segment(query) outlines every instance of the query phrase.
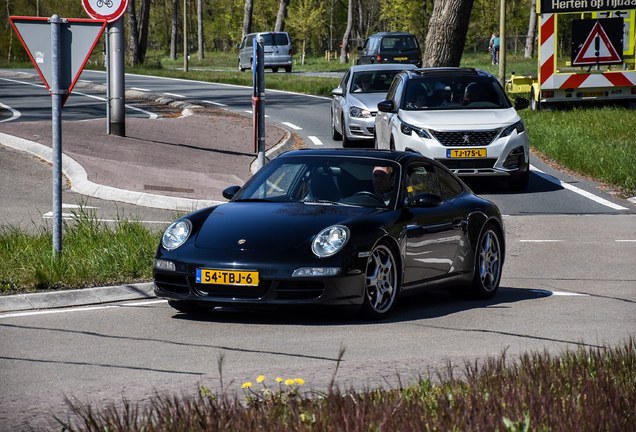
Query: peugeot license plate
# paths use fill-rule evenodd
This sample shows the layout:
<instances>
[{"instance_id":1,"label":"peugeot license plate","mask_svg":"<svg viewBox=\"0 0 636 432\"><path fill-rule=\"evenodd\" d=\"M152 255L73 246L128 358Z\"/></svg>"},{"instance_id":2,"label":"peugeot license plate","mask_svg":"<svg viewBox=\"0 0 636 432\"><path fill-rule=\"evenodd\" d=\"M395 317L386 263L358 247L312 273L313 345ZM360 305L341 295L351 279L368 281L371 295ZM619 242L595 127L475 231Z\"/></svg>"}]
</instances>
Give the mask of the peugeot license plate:
<instances>
[{"instance_id":1,"label":"peugeot license plate","mask_svg":"<svg viewBox=\"0 0 636 432\"><path fill-rule=\"evenodd\" d=\"M447 152L447 158L485 158L487 155L487 149L448 149Z\"/></svg>"},{"instance_id":2,"label":"peugeot license plate","mask_svg":"<svg viewBox=\"0 0 636 432\"><path fill-rule=\"evenodd\" d=\"M245 286L257 286L259 282L259 273L255 271L217 270L215 269L196 269L196 282L203 284L215 284Z\"/></svg>"}]
</instances>

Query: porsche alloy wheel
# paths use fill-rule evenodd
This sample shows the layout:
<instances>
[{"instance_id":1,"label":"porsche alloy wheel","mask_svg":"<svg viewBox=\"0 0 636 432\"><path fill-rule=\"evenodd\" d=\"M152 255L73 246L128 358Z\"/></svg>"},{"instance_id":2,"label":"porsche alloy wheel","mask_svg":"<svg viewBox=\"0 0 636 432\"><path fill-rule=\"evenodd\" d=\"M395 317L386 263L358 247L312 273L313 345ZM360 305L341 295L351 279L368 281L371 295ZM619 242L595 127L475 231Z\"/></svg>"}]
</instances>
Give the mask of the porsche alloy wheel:
<instances>
[{"instance_id":1,"label":"porsche alloy wheel","mask_svg":"<svg viewBox=\"0 0 636 432\"><path fill-rule=\"evenodd\" d=\"M502 256L501 241L498 233L492 225L487 225L484 229L479 241L476 252L475 271L473 286L474 293L478 298L485 299L493 298L498 289L502 271Z\"/></svg>"},{"instance_id":2,"label":"porsche alloy wheel","mask_svg":"<svg viewBox=\"0 0 636 432\"><path fill-rule=\"evenodd\" d=\"M366 283L364 300L363 305L363 312L366 317L373 319L385 318L393 309L395 305L399 286L399 280L396 261L391 248L384 244L379 244L373 249L367 262L366 271Z\"/></svg>"}]
</instances>

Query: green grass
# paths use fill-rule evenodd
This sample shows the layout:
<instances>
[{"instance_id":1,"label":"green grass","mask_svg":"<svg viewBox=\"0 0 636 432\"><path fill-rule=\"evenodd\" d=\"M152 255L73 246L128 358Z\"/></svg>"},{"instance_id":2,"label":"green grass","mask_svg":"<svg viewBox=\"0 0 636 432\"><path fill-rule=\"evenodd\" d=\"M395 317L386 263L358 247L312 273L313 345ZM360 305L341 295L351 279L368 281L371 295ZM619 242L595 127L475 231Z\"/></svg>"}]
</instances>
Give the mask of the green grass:
<instances>
[{"instance_id":1,"label":"green grass","mask_svg":"<svg viewBox=\"0 0 636 432\"><path fill-rule=\"evenodd\" d=\"M264 431L468 431L633 431L636 427L636 342L631 340L614 348L582 348L555 356L546 353L524 354L516 361L508 362L505 355L479 364L466 364L461 375L449 365L446 371L404 387L393 389L379 389L360 392L353 389L344 392L332 385L326 392L304 391L305 381L277 379L278 384L269 385L264 376L258 378L260 389L255 391L252 385L244 384L245 401L225 394L216 394L201 386L197 396L156 394L145 408L126 400L98 410L75 398L65 399L76 416L74 420L58 419L59 424L69 431L107 431L111 432L146 431Z\"/></svg>"},{"instance_id":2,"label":"green grass","mask_svg":"<svg viewBox=\"0 0 636 432\"><path fill-rule=\"evenodd\" d=\"M34 233L18 227L0 226L0 294L12 294L35 291L80 288L139 282L151 280L154 253L162 235L162 231L152 231L140 222L121 217L114 223L99 222L94 213L82 207L74 212L72 220L64 221L62 237L62 252L54 258L53 250L52 231L45 227Z\"/></svg>"},{"instance_id":3,"label":"green grass","mask_svg":"<svg viewBox=\"0 0 636 432\"><path fill-rule=\"evenodd\" d=\"M571 170L610 184L622 190L628 195L636 194L636 118L636 111L614 106L571 106L559 111L551 112L541 111L537 112L525 111L519 112L527 125L532 147L544 155Z\"/></svg>"}]
</instances>

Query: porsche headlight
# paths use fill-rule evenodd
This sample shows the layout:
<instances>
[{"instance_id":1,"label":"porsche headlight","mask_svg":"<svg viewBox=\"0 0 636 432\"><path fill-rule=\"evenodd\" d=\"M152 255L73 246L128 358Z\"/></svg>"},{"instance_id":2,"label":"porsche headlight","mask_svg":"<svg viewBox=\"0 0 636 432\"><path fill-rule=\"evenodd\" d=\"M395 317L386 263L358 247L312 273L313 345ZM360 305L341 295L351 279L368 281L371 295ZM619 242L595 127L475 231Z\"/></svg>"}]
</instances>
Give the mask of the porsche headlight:
<instances>
[{"instance_id":1,"label":"porsche headlight","mask_svg":"<svg viewBox=\"0 0 636 432\"><path fill-rule=\"evenodd\" d=\"M351 117L364 118L369 118L372 116L370 111L359 107L354 106L350 108L349 112Z\"/></svg>"},{"instance_id":2,"label":"porsche headlight","mask_svg":"<svg viewBox=\"0 0 636 432\"><path fill-rule=\"evenodd\" d=\"M190 221L186 219L182 219L174 222L167 228L163 235L161 243L164 248L168 250L173 250L181 246L188 238L192 230L192 225Z\"/></svg>"},{"instance_id":3,"label":"porsche headlight","mask_svg":"<svg viewBox=\"0 0 636 432\"><path fill-rule=\"evenodd\" d=\"M335 225L324 229L317 235L312 243L312 252L321 258L330 256L338 252L346 243L350 235L348 228L340 225Z\"/></svg>"}]
</instances>

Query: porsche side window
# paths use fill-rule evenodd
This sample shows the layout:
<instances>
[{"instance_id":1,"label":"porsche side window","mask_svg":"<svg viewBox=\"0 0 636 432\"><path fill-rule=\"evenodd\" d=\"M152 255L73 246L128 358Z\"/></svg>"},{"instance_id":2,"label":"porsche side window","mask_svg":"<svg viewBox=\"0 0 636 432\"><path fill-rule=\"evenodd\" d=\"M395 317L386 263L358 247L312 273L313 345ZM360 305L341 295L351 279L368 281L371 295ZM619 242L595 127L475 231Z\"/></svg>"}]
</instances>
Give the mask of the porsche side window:
<instances>
[{"instance_id":1,"label":"porsche side window","mask_svg":"<svg viewBox=\"0 0 636 432\"><path fill-rule=\"evenodd\" d=\"M463 190L463 186L450 174L442 169L438 169L437 172L439 180L441 187L441 197L445 200L461 194Z\"/></svg>"},{"instance_id":2,"label":"porsche side window","mask_svg":"<svg viewBox=\"0 0 636 432\"><path fill-rule=\"evenodd\" d=\"M411 198L420 193L432 193L441 196L440 185L437 176L433 167L429 165L416 165L409 168L407 188L407 197Z\"/></svg>"}]
</instances>

